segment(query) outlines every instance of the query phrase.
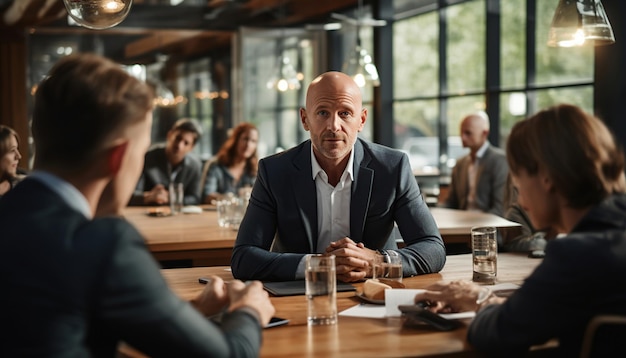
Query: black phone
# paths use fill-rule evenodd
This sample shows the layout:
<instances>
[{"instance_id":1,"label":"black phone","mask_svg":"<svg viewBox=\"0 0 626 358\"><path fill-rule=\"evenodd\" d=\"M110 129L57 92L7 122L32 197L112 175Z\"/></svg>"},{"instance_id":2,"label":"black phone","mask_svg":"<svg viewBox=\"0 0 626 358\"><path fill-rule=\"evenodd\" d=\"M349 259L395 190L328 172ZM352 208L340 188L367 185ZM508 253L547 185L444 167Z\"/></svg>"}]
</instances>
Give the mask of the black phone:
<instances>
[{"instance_id":1,"label":"black phone","mask_svg":"<svg viewBox=\"0 0 626 358\"><path fill-rule=\"evenodd\" d=\"M208 284L210 281L211 280L205 277L201 277L198 279L199 283L204 284Z\"/></svg>"},{"instance_id":2,"label":"black phone","mask_svg":"<svg viewBox=\"0 0 626 358\"><path fill-rule=\"evenodd\" d=\"M405 318L405 325L409 326L413 326L427 324L439 330L444 331L452 330L460 326L460 322L447 319L425 308L421 305L399 305L398 308L402 313Z\"/></svg>"},{"instance_id":3,"label":"black phone","mask_svg":"<svg viewBox=\"0 0 626 358\"><path fill-rule=\"evenodd\" d=\"M265 328L269 328L278 326L285 325L289 323L289 320L284 318L277 317L273 317L269 320L271 321L265 326Z\"/></svg>"}]
</instances>

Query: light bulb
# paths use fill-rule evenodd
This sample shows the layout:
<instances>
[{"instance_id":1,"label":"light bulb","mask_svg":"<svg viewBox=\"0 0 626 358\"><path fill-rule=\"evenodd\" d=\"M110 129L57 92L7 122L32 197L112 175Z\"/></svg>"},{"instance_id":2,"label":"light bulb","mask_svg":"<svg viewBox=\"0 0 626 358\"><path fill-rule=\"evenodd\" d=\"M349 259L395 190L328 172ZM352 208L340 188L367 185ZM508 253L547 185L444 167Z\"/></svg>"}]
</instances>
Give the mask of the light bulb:
<instances>
[{"instance_id":1,"label":"light bulb","mask_svg":"<svg viewBox=\"0 0 626 358\"><path fill-rule=\"evenodd\" d=\"M112 27L123 21L127 16L130 10L132 4L132 0L63 0L69 15L76 23L87 28L99 30Z\"/></svg>"}]
</instances>

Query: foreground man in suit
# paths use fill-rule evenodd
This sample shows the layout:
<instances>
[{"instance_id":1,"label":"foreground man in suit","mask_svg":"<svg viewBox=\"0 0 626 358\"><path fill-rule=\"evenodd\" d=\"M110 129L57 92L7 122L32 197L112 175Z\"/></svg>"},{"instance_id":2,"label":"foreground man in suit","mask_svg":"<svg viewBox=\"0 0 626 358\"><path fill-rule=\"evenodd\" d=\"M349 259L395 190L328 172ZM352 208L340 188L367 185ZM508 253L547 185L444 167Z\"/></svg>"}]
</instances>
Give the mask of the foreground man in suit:
<instances>
[{"instance_id":1,"label":"foreground man in suit","mask_svg":"<svg viewBox=\"0 0 626 358\"><path fill-rule=\"evenodd\" d=\"M508 167L504 151L490 144L487 138L490 130L489 120L486 113L478 112L467 116L462 120L460 129L463 146L470 149L470 153L459 159L452 172L449 194L444 204L445 207L464 210L474 210L491 213L502 216L504 212L503 204L508 172Z\"/></svg>"},{"instance_id":2,"label":"foreground man in suit","mask_svg":"<svg viewBox=\"0 0 626 358\"><path fill-rule=\"evenodd\" d=\"M529 347L556 337L559 341L558 357L580 357L582 337L590 320L597 315L626 315L626 185L624 174L624 154L616 144L610 132L600 120L572 105L560 105L542 111L528 119L514 124L507 142L507 158L511 169L513 185L518 191L518 202L529 216L533 226L550 228L567 236L549 241L545 249L545 258L519 289L506 300L490 293L489 288L468 282L438 283L422 294L416 296L415 301L429 300L434 311L478 311L468 330L468 341L478 349L496 357L524 356ZM598 346L602 351L593 357L626 357L626 347L623 341L625 328L613 335L604 330L599 334L604 343Z\"/></svg>"},{"instance_id":3,"label":"foreground man in suit","mask_svg":"<svg viewBox=\"0 0 626 358\"><path fill-rule=\"evenodd\" d=\"M402 258L403 274L407 276L440 271L445 262L445 249L435 222L421 195L406 154L356 138L367 120L367 110L362 107L361 90L349 76L339 72L327 72L313 80L307 91L306 108L299 110L303 128L310 132L311 139L289 150L261 160L256 180L245 216L240 226L231 261L234 276L241 279L288 280L304 278L304 256L309 253L332 253L336 255L337 277L346 282L362 280L371 275L371 263L377 250L396 250ZM398 250L392 232L395 222L407 247Z\"/></svg>"},{"instance_id":4,"label":"foreground man in suit","mask_svg":"<svg viewBox=\"0 0 626 358\"><path fill-rule=\"evenodd\" d=\"M261 342L261 327L268 322L275 311L259 281L246 286L240 280L227 284L215 276L201 295L189 303L181 300L169 290L139 232L124 219L114 216L104 216L105 212L118 213L129 199L141 170L144 156L150 141L153 95L144 83L130 76L115 63L95 55L72 55L61 60L39 86L36 94L32 128L36 151L35 171L0 201L0 282L2 286L0 322L0 356L92 357L114 357L119 342L123 341L151 356L210 357L257 356ZM225 310L221 328L211 323L206 316ZM97 207L103 216L94 218Z\"/></svg>"}]
</instances>

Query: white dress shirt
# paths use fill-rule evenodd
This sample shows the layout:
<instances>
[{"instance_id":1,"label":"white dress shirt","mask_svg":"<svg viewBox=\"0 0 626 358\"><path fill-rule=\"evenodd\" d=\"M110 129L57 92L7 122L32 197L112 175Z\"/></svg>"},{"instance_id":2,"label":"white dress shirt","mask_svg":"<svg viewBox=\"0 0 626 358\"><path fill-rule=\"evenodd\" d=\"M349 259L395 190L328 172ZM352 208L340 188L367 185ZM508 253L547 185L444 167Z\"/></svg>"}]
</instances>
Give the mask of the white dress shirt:
<instances>
[{"instance_id":1,"label":"white dress shirt","mask_svg":"<svg viewBox=\"0 0 626 358\"><path fill-rule=\"evenodd\" d=\"M321 167L315 157L312 145L311 147L312 178L316 184L318 226L317 253L323 253L330 243L349 236L350 232L350 214L351 188L354 177L353 173L354 151L351 151L348 162L337 185L334 187L328 183L328 178L327 174ZM296 279L304 279L305 261L304 257L299 263L296 274Z\"/></svg>"}]
</instances>

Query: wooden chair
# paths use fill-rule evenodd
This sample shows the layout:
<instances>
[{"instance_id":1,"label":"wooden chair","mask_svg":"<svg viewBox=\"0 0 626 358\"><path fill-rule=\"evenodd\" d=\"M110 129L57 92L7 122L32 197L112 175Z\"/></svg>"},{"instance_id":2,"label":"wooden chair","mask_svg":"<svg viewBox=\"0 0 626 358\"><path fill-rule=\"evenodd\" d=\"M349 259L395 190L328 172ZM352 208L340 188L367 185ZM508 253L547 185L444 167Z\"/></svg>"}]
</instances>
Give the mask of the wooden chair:
<instances>
[{"instance_id":1,"label":"wooden chair","mask_svg":"<svg viewBox=\"0 0 626 358\"><path fill-rule=\"evenodd\" d=\"M605 357L626 357L626 344L624 340L626 337L626 316L614 315L598 315L591 319L584 334L581 350L580 358Z\"/></svg>"}]
</instances>

